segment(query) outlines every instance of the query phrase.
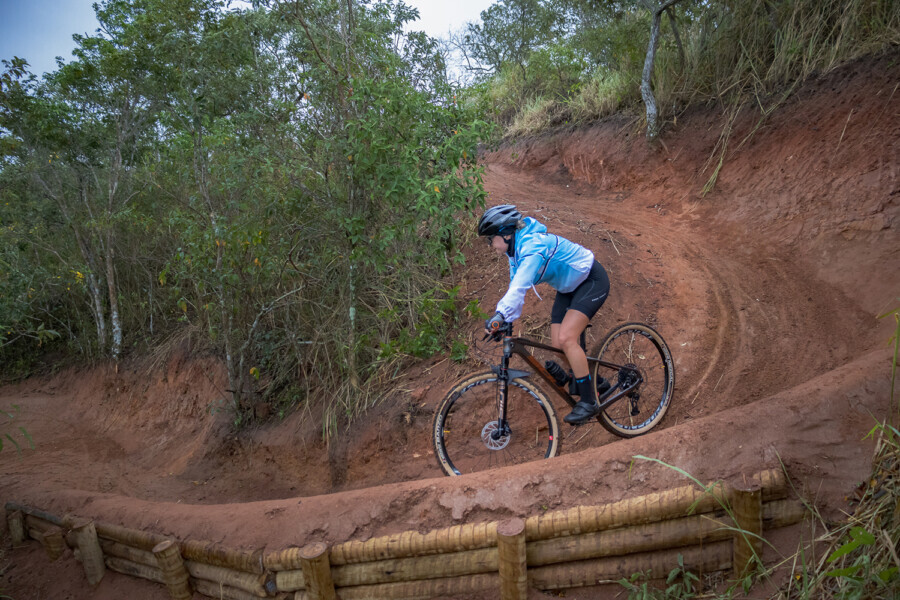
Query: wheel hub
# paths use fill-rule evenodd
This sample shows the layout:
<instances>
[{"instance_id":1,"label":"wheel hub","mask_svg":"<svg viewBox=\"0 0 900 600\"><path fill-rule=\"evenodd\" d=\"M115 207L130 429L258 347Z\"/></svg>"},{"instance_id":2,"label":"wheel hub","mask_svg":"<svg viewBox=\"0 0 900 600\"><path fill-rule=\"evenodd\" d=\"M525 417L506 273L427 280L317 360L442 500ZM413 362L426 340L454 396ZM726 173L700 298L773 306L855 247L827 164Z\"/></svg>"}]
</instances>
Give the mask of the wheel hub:
<instances>
[{"instance_id":1,"label":"wheel hub","mask_svg":"<svg viewBox=\"0 0 900 600\"><path fill-rule=\"evenodd\" d=\"M625 365L619 370L618 377L618 383L621 389L627 389L639 383L642 379L638 369L637 365L629 363Z\"/></svg>"},{"instance_id":2,"label":"wheel hub","mask_svg":"<svg viewBox=\"0 0 900 600\"><path fill-rule=\"evenodd\" d=\"M498 428L498 421L489 421L483 428L481 434L481 438L486 447L490 450L498 451L507 447L511 438L511 433L508 426L502 429Z\"/></svg>"}]
</instances>

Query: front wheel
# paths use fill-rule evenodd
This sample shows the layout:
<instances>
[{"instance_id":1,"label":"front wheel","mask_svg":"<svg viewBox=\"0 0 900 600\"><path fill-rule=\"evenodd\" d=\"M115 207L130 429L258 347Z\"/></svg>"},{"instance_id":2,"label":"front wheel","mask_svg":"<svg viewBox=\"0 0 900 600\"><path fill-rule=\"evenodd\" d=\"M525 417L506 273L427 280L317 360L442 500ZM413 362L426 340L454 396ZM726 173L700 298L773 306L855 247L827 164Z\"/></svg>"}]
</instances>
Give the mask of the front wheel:
<instances>
[{"instance_id":1,"label":"front wheel","mask_svg":"<svg viewBox=\"0 0 900 600\"><path fill-rule=\"evenodd\" d=\"M626 438L634 437L648 432L660 422L667 411L673 395L675 382L674 364L668 347L660 334L648 325L637 323L627 323L614 328L602 342L596 358L629 367L617 373L593 363L593 380L598 381L598 374L607 377L614 386L618 381L632 377L635 371L640 375L641 383L633 390L602 411L598 417L603 427L615 435Z\"/></svg>"},{"instance_id":2,"label":"front wheel","mask_svg":"<svg viewBox=\"0 0 900 600\"><path fill-rule=\"evenodd\" d=\"M447 394L438 407L433 424L433 443L436 457L444 472L451 476L508 466L556 456L559 446L558 424L554 408L542 390L524 378L517 378L509 382L507 394L507 423L498 423L500 381L495 373L487 372L470 376L457 383Z\"/></svg>"}]
</instances>

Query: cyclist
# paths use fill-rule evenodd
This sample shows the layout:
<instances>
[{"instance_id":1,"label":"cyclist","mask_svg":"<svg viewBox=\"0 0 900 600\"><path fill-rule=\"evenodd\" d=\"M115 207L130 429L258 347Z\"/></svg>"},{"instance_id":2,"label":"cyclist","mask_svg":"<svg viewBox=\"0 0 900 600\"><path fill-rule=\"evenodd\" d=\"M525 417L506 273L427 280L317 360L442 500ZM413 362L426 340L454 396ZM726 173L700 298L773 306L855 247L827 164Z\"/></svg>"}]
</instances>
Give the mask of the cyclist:
<instances>
[{"instance_id":1,"label":"cyclist","mask_svg":"<svg viewBox=\"0 0 900 600\"><path fill-rule=\"evenodd\" d=\"M513 321L521 316L526 292L539 283L547 283L557 291L551 314L551 344L562 349L571 367L579 400L563 421L573 425L580 425L589 421L598 414L597 389L592 382L585 353L579 342L580 336L608 296L610 285L606 271L590 250L559 236L547 233L547 227L531 217L525 217L512 205L499 205L487 209L478 223L477 231L498 254L505 254L509 260L511 281L508 290L498 303L494 316L485 321L485 331L492 335L505 323Z\"/></svg>"}]
</instances>

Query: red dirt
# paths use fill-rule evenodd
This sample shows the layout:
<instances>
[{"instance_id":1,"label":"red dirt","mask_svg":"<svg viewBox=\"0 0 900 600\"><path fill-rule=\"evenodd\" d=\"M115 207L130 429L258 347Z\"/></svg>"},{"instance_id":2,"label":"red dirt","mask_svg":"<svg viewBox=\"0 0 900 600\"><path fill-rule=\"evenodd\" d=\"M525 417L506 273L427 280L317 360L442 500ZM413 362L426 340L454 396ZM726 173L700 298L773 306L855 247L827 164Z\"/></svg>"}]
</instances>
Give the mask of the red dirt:
<instances>
[{"instance_id":1,"label":"red dirt","mask_svg":"<svg viewBox=\"0 0 900 600\"><path fill-rule=\"evenodd\" d=\"M715 108L695 109L677 118L657 145L649 146L633 124L611 120L589 128L559 132L485 154L489 204L514 203L559 233L590 248L610 272L612 295L594 321L596 336L618 322L637 319L655 325L667 340L678 367L673 407L657 431L635 440L620 440L598 428L565 431L559 458L493 472L446 479L436 465L429 439L432 410L452 380L479 363L457 364L443 356L416 364L396 379L394 391L338 442L326 449L308 413L235 435L221 406L224 386L221 365L183 349L162 367L70 369L0 389L0 406L21 405L21 422L37 441L36 451L0 454L1 500L25 503L58 514L71 513L175 536L271 550L318 541L333 543L413 529L424 531L453 524L492 520L645 494L686 483L679 473L632 456L645 455L673 464L702 480L736 479L783 462L799 492L816 502L826 518L840 519L852 489L868 473L873 447L863 436L889 412L891 319L875 319L900 299L900 167L900 52L856 62L807 83L738 147L760 117L749 110L738 118L714 193L698 195L710 172L702 170L718 139L723 116ZM164 587L111 573L93 590L69 552L51 564L35 543L12 549L6 535L0 555L0 591L18 600L151 599L168 597ZM506 287L506 267L479 243L468 250L469 263L457 276L464 300L478 298L490 308ZM542 336L548 328L552 290L541 290L544 302L530 295L520 330ZM780 535L780 550L794 551L799 530ZM606 591L568 591L568 598L601 597Z\"/></svg>"}]
</instances>

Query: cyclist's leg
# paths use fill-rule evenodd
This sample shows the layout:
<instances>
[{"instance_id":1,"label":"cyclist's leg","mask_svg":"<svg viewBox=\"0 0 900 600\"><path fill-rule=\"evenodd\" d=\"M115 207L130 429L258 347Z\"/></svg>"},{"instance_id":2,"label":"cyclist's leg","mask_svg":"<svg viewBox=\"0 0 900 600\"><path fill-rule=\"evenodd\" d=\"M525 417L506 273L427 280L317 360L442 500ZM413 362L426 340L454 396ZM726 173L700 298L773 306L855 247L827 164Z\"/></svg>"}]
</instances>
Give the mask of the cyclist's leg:
<instances>
[{"instance_id":1,"label":"cyclist's leg","mask_svg":"<svg viewBox=\"0 0 900 600\"><path fill-rule=\"evenodd\" d=\"M575 309L569 309L560 327L560 347L564 350L567 359L572 367L576 388L580 397L570 413L564 417L564 421L569 424L578 425L588 422L599 413L596 390L589 374L588 363L584 350L579 341L580 336L589 322L588 316Z\"/></svg>"},{"instance_id":2,"label":"cyclist's leg","mask_svg":"<svg viewBox=\"0 0 900 600\"><path fill-rule=\"evenodd\" d=\"M584 350L580 344L580 337L589 322L588 316L577 310L569 309L560 324L555 326L557 330L556 336L553 336L554 325L551 325L551 337L555 337L554 344L564 352L576 379L588 376L588 363Z\"/></svg>"},{"instance_id":3,"label":"cyclist's leg","mask_svg":"<svg viewBox=\"0 0 900 600\"><path fill-rule=\"evenodd\" d=\"M580 341L580 337L591 319L605 301L609 291L609 282L607 274L599 262L595 262L588 277L573 293L570 306L562 322L558 333L560 346L564 351L572 368L580 398L572 411L564 420L571 424L584 424L599 413L599 407L597 401L597 388L590 375L586 355Z\"/></svg>"},{"instance_id":4,"label":"cyclist's leg","mask_svg":"<svg viewBox=\"0 0 900 600\"><path fill-rule=\"evenodd\" d=\"M551 344L555 347L560 348L560 343L559 335L562 323L572 301L573 293L565 293L557 292L551 311Z\"/></svg>"},{"instance_id":5,"label":"cyclist's leg","mask_svg":"<svg viewBox=\"0 0 900 600\"><path fill-rule=\"evenodd\" d=\"M560 332L562 328L562 323L568 310L572 300L573 294L557 292L551 311L551 324L550 328L551 338L551 345L557 348L561 348L560 339ZM559 359L558 355L554 358L554 362ZM565 363L562 368L566 368Z\"/></svg>"},{"instance_id":6,"label":"cyclist's leg","mask_svg":"<svg viewBox=\"0 0 900 600\"><path fill-rule=\"evenodd\" d=\"M560 322L555 341L565 353L576 378L585 378L589 374L587 358L579 340L589 322L606 300L610 287L607 273L600 263L595 260L587 278L572 292L567 294L558 294L553 309L551 322ZM565 296L566 303L564 316L559 314L560 296Z\"/></svg>"}]
</instances>

